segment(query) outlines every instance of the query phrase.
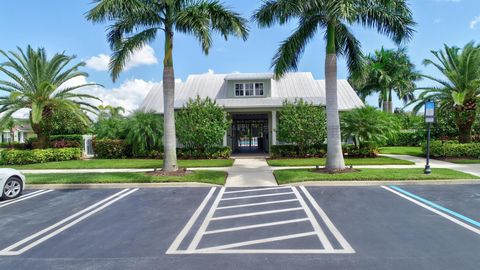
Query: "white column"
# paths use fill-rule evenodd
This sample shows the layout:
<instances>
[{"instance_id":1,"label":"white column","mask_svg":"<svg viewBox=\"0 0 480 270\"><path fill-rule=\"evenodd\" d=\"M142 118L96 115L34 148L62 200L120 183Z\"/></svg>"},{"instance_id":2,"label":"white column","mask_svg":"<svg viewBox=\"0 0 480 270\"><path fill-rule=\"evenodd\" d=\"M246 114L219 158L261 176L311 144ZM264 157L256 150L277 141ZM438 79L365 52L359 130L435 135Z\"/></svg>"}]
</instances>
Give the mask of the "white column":
<instances>
[{"instance_id":1,"label":"white column","mask_svg":"<svg viewBox=\"0 0 480 270\"><path fill-rule=\"evenodd\" d=\"M272 140L272 145L276 145L277 143L277 136L276 132L277 130L277 121L276 112L274 109L272 112L272 117L271 121L272 125L272 135L271 142Z\"/></svg>"}]
</instances>

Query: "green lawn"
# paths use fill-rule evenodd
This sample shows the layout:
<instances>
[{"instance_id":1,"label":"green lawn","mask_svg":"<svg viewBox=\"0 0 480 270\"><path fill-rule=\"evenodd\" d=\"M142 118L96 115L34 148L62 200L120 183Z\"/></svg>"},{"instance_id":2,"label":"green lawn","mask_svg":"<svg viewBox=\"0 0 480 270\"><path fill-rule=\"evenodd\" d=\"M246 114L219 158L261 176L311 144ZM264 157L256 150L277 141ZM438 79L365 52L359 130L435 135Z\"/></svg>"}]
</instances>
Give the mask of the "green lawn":
<instances>
[{"instance_id":1,"label":"green lawn","mask_svg":"<svg viewBox=\"0 0 480 270\"><path fill-rule=\"evenodd\" d=\"M424 156L423 152L421 147L409 146L395 146L393 147L382 147L379 149L381 154L392 154L403 155L420 156Z\"/></svg>"},{"instance_id":2,"label":"green lawn","mask_svg":"<svg viewBox=\"0 0 480 270\"><path fill-rule=\"evenodd\" d=\"M445 161L458 164L480 164L480 159L447 159L443 161Z\"/></svg>"},{"instance_id":3,"label":"green lawn","mask_svg":"<svg viewBox=\"0 0 480 270\"><path fill-rule=\"evenodd\" d=\"M18 169L106 169L129 168L161 168L164 160L154 159L90 159L88 160L79 160L55 162L40 163L25 165L3 166L1 167L6 167ZM212 160L178 160L178 165L184 168L207 167L228 167L233 165L233 159L214 159Z\"/></svg>"},{"instance_id":4,"label":"green lawn","mask_svg":"<svg viewBox=\"0 0 480 270\"><path fill-rule=\"evenodd\" d=\"M345 161L346 165L355 165L353 166L360 165L412 165L415 163L408 161L387 157L377 157L375 158L346 158ZM297 159L271 159L267 160L268 164L271 166L325 166L326 158L299 158Z\"/></svg>"},{"instance_id":5,"label":"green lawn","mask_svg":"<svg viewBox=\"0 0 480 270\"><path fill-rule=\"evenodd\" d=\"M466 179L478 179L475 176L468 174L448 169L433 169L431 175L425 175L422 168L417 168L413 169L362 169L358 172L335 174L330 174L316 173L309 169L280 170L273 172L277 180L278 184L285 184L297 182L310 181L346 181L350 180L363 181L372 180L370 181L389 180L435 180Z\"/></svg>"},{"instance_id":6,"label":"green lawn","mask_svg":"<svg viewBox=\"0 0 480 270\"><path fill-rule=\"evenodd\" d=\"M145 173L82 173L44 174L26 174L27 184L82 184L105 183L150 183L173 182L197 182L224 185L226 177L226 172L218 171L193 171L193 173L183 176L156 176L148 175Z\"/></svg>"}]
</instances>

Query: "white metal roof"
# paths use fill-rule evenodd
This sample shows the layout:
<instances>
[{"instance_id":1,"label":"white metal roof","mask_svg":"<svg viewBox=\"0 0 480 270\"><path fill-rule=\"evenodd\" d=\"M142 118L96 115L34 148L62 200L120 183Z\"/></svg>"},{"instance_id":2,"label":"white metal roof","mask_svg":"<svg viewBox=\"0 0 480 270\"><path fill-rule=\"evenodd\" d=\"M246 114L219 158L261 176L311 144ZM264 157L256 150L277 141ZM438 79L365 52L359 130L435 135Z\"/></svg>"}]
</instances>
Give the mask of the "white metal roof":
<instances>
[{"instance_id":1,"label":"white metal roof","mask_svg":"<svg viewBox=\"0 0 480 270\"><path fill-rule=\"evenodd\" d=\"M177 82L175 85L175 100L174 107L180 109L191 98L195 98L197 95L203 98L209 97L215 100L220 106L224 106L226 109L247 108L253 108L257 109L268 108L280 108L284 100L292 100L301 98L316 105L325 105L325 80L315 80L310 72L287 73L281 80L272 80L271 97L245 98L227 98L227 80L249 80L271 78L272 73L253 73L213 74L209 73L197 75L190 75L185 82ZM340 110L349 110L360 107L364 105L354 90L346 80L338 80L338 101ZM163 88L160 83L152 88L139 108L144 111L153 111L159 113L163 113Z\"/></svg>"}]
</instances>

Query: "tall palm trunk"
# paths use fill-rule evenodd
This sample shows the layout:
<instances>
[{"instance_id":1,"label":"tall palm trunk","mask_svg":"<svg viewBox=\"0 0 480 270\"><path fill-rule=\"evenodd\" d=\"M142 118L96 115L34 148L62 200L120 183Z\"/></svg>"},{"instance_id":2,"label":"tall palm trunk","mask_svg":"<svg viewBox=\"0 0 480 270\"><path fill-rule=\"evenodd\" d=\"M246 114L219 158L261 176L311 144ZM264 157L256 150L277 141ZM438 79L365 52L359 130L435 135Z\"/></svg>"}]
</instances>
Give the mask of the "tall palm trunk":
<instances>
[{"instance_id":1,"label":"tall palm trunk","mask_svg":"<svg viewBox=\"0 0 480 270\"><path fill-rule=\"evenodd\" d=\"M471 136L472 127L475 121L476 111L477 110L468 110L464 111L458 111L454 112L455 122L459 131L459 137L458 139L460 143L470 143L472 139Z\"/></svg>"},{"instance_id":2,"label":"tall palm trunk","mask_svg":"<svg viewBox=\"0 0 480 270\"><path fill-rule=\"evenodd\" d=\"M326 170L333 171L343 170L345 166L342 150L341 141L341 137L338 106L337 81L337 63L335 43L335 30L333 25L329 25L327 31L327 52L325 64L326 97L327 130L327 153Z\"/></svg>"},{"instance_id":3,"label":"tall palm trunk","mask_svg":"<svg viewBox=\"0 0 480 270\"><path fill-rule=\"evenodd\" d=\"M387 106L388 110L387 111L392 114L393 113L393 109L392 94L392 89L389 89L388 93L388 97Z\"/></svg>"},{"instance_id":4,"label":"tall palm trunk","mask_svg":"<svg viewBox=\"0 0 480 270\"><path fill-rule=\"evenodd\" d=\"M168 27L165 31L165 52L164 59L163 82L164 108L164 135L163 139L164 151L164 157L163 170L167 172L177 171L178 167L177 166L176 143L175 121L174 108L174 97L175 83L173 63L173 32Z\"/></svg>"}]
</instances>

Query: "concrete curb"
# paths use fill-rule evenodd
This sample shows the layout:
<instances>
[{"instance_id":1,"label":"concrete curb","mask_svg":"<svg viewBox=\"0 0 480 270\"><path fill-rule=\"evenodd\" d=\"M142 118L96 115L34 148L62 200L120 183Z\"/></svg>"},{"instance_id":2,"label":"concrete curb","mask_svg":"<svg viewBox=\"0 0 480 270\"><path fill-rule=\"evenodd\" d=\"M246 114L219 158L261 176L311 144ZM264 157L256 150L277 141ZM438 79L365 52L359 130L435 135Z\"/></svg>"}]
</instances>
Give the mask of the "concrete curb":
<instances>
[{"instance_id":1,"label":"concrete curb","mask_svg":"<svg viewBox=\"0 0 480 270\"><path fill-rule=\"evenodd\" d=\"M183 187L220 187L220 185L210 184L205 183L187 182L170 182L168 183L122 183L100 184L27 184L26 188L29 189L112 189L135 188L160 188Z\"/></svg>"},{"instance_id":2,"label":"concrete curb","mask_svg":"<svg viewBox=\"0 0 480 270\"><path fill-rule=\"evenodd\" d=\"M462 185L475 184L480 185L480 180L474 180L470 179L466 180L460 180L414 180L392 181L331 181L311 181L299 182L279 185L282 186L372 186L395 185L453 185L458 184Z\"/></svg>"}]
</instances>

